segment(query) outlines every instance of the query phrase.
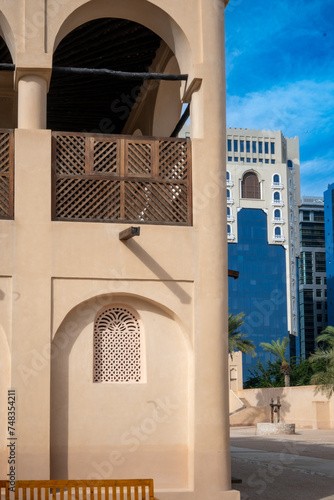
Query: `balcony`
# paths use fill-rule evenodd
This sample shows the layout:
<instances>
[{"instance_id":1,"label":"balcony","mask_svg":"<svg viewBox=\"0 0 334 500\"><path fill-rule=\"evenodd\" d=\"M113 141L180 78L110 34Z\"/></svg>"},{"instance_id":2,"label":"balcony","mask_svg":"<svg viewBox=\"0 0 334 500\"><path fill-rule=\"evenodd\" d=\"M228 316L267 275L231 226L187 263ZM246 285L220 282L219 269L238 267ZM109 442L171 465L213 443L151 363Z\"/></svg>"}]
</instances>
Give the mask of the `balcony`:
<instances>
[{"instance_id":1,"label":"balcony","mask_svg":"<svg viewBox=\"0 0 334 500\"><path fill-rule=\"evenodd\" d=\"M284 218L280 217L273 217L272 222L276 224L284 224L285 222Z\"/></svg>"},{"instance_id":2,"label":"balcony","mask_svg":"<svg viewBox=\"0 0 334 500\"><path fill-rule=\"evenodd\" d=\"M283 189L284 187L282 183L280 182L272 182L271 186L273 190L274 189Z\"/></svg>"},{"instance_id":3,"label":"balcony","mask_svg":"<svg viewBox=\"0 0 334 500\"><path fill-rule=\"evenodd\" d=\"M235 239L235 235L232 233L228 233L227 236L228 241L234 241Z\"/></svg>"},{"instance_id":4,"label":"balcony","mask_svg":"<svg viewBox=\"0 0 334 500\"><path fill-rule=\"evenodd\" d=\"M284 205L283 201L279 200L273 200L272 203L273 206L279 207L283 207Z\"/></svg>"},{"instance_id":5,"label":"balcony","mask_svg":"<svg viewBox=\"0 0 334 500\"><path fill-rule=\"evenodd\" d=\"M192 225L191 172L191 144L189 139L159 138L148 138L128 136L110 136L97 134L54 132L52 136L53 144L53 193L52 214L53 220L64 221L115 222L179 225Z\"/></svg>"},{"instance_id":6,"label":"balcony","mask_svg":"<svg viewBox=\"0 0 334 500\"><path fill-rule=\"evenodd\" d=\"M285 240L284 236L282 235L273 235L273 241L278 242L284 242Z\"/></svg>"},{"instance_id":7,"label":"balcony","mask_svg":"<svg viewBox=\"0 0 334 500\"><path fill-rule=\"evenodd\" d=\"M14 155L14 137L13 130L0 130L0 219L12 220L14 216L14 185L13 181L14 177L14 165L13 161Z\"/></svg>"}]
</instances>

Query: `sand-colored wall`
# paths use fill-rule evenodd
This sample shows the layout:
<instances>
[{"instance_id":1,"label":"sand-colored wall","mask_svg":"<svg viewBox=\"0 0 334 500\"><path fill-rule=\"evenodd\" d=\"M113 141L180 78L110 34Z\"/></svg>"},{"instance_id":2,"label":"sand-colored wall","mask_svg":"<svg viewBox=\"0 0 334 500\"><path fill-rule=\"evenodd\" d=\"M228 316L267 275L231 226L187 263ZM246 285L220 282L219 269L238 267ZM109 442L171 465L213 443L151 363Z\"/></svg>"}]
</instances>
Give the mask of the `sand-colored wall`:
<instances>
[{"instance_id":1,"label":"sand-colored wall","mask_svg":"<svg viewBox=\"0 0 334 500\"><path fill-rule=\"evenodd\" d=\"M231 425L253 425L259 421L265 421L270 421L270 403L272 398L277 402L277 396L280 397L281 405L281 421L285 423L295 423L297 428L330 429L334 429L334 398L328 399L320 393L315 394L315 390L316 386L303 386L299 387L279 388L251 389L237 391L236 394L239 398L244 398L254 410L260 408L266 408L266 414L259 420L257 411L252 412L241 411L230 417Z\"/></svg>"},{"instance_id":2,"label":"sand-colored wall","mask_svg":"<svg viewBox=\"0 0 334 500\"><path fill-rule=\"evenodd\" d=\"M153 475L160 499L202 498L209 490L211 499L238 499L240 493L232 491L229 452L227 332L227 276L225 167L224 3L220 0L171 1L167 0L50 0L37 4L35 0L6 2L0 17L1 31L10 49L16 68L13 91L18 92L18 128L15 133L15 221L1 221L0 227L5 244L0 245L0 274L10 280L13 293L5 312L11 319L11 370L8 374L8 358L4 361L9 384L17 390L17 479L46 479L52 471L57 475L66 461L66 474L73 476L98 474L111 477ZM127 18L141 23L161 36L176 57L173 68L189 74L189 84L194 77L202 79L202 87L193 95L191 124L192 152L193 227L143 226L140 238L124 243L119 240L119 232L128 225L57 222L51 221L51 131L44 129L46 121L46 97L51 71L53 50L64 36L77 26L92 19L111 16ZM92 384L93 316L102 305L116 302L135 308L142 323L145 337L147 378L140 385ZM173 118L179 109L181 93L176 97L165 85L156 102L160 110L167 109L168 99L177 100L169 109ZM154 130L164 131L162 125L154 114ZM9 326L1 341L10 338ZM140 426L141 435L132 436ZM54 356L55 345L59 354Z\"/></svg>"}]
</instances>

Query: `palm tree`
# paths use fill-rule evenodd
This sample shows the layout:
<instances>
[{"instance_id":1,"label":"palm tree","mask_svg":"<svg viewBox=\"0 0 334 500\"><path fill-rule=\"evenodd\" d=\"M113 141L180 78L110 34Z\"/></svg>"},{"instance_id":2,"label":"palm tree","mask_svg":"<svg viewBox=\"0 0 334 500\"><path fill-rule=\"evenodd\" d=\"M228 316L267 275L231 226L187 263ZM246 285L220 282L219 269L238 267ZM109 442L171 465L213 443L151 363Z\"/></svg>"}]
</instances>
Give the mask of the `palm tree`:
<instances>
[{"instance_id":1,"label":"palm tree","mask_svg":"<svg viewBox=\"0 0 334 500\"><path fill-rule=\"evenodd\" d=\"M260 343L260 347L261 347L266 351L278 357L281 361L281 365L280 370L284 375L285 388L290 386L290 378L291 368L289 363L286 357L286 352L288 344L291 340L287 337L283 337L282 343L279 338L277 341L273 341L270 343Z\"/></svg>"},{"instance_id":2,"label":"palm tree","mask_svg":"<svg viewBox=\"0 0 334 500\"><path fill-rule=\"evenodd\" d=\"M311 379L311 383L317 385L316 392L321 392L326 395L328 399L331 397L334 391L334 327L328 325L324 331L316 339L317 343L322 346L317 348L316 352L309 357L309 361L312 363L319 361L325 361L325 369L314 374Z\"/></svg>"},{"instance_id":3,"label":"palm tree","mask_svg":"<svg viewBox=\"0 0 334 500\"><path fill-rule=\"evenodd\" d=\"M253 357L256 355L255 350L255 346L253 342L247 338L246 334L240 333L240 329L244 321L244 312L235 315L229 312L228 319L228 351L233 360L233 352L238 351L249 354Z\"/></svg>"}]
</instances>

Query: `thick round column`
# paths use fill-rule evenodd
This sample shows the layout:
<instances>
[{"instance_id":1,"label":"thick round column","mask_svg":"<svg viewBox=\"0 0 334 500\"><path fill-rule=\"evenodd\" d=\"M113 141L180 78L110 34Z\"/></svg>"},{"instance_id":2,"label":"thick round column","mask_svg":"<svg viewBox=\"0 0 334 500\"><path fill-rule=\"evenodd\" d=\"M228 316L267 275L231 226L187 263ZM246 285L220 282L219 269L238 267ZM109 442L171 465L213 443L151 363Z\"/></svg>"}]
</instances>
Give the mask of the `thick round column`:
<instances>
[{"instance_id":1,"label":"thick round column","mask_svg":"<svg viewBox=\"0 0 334 500\"><path fill-rule=\"evenodd\" d=\"M32 75L25 75L20 78L18 82L18 128L27 129L46 129L47 104L47 89L48 85L46 80L42 76Z\"/></svg>"}]
</instances>

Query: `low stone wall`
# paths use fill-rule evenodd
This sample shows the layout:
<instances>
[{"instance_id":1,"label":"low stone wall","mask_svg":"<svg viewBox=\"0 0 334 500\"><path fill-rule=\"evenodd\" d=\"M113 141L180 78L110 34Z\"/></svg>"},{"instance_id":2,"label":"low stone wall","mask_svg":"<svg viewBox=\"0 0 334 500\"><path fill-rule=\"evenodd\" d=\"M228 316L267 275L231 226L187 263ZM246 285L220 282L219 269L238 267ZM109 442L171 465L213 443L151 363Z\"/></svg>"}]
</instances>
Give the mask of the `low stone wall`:
<instances>
[{"instance_id":1,"label":"low stone wall","mask_svg":"<svg viewBox=\"0 0 334 500\"><path fill-rule=\"evenodd\" d=\"M324 396L319 393L315 395L315 390L316 386L303 386L299 387L278 388L256 389L251 389L235 391L235 395L243 401L247 401L249 407L243 410L230 417L230 425L254 425L259 422L270 422L270 404L272 397L276 403L277 396L280 397L281 404L280 421L283 423L294 423L297 428L330 429L334 429L334 396L329 400ZM266 407L269 411L261 411Z\"/></svg>"}]
</instances>

